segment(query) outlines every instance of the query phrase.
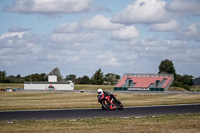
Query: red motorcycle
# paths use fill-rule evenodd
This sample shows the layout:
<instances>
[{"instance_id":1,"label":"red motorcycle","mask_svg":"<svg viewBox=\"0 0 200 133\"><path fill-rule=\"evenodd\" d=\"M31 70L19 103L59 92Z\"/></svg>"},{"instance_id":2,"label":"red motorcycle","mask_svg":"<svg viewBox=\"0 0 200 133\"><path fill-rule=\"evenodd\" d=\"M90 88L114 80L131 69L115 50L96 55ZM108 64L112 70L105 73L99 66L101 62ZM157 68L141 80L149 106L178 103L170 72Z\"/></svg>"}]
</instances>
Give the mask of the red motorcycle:
<instances>
[{"instance_id":1,"label":"red motorcycle","mask_svg":"<svg viewBox=\"0 0 200 133\"><path fill-rule=\"evenodd\" d=\"M110 96L105 96L105 94L102 94L97 96L98 98L98 100L102 106L102 109L105 110L115 110L113 109L123 110L123 108L124 108L122 103L118 100L116 99L116 95L112 95L115 97L113 98Z\"/></svg>"}]
</instances>

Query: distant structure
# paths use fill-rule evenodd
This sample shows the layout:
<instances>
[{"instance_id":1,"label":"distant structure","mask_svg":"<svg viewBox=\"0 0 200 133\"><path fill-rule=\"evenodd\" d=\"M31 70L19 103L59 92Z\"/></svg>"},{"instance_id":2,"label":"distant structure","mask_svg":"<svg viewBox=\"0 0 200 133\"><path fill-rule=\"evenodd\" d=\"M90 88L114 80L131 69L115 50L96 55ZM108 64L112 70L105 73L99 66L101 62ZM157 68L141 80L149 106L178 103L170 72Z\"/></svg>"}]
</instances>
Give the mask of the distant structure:
<instances>
[{"instance_id":1,"label":"distant structure","mask_svg":"<svg viewBox=\"0 0 200 133\"><path fill-rule=\"evenodd\" d=\"M122 78L114 88L115 91L167 91L169 87L173 81L174 79L174 75L172 74L145 74L129 73L125 73Z\"/></svg>"},{"instance_id":2,"label":"distant structure","mask_svg":"<svg viewBox=\"0 0 200 133\"><path fill-rule=\"evenodd\" d=\"M200 77L193 79L193 85L196 86L200 86Z\"/></svg>"},{"instance_id":3,"label":"distant structure","mask_svg":"<svg viewBox=\"0 0 200 133\"><path fill-rule=\"evenodd\" d=\"M74 83L71 82L73 81L61 82L57 82L57 76L53 75L49 75L48 78L48 82L24 82L24 90L52 90L50 91L57 90L74 90Z\"/></svg>"}]
</instances>

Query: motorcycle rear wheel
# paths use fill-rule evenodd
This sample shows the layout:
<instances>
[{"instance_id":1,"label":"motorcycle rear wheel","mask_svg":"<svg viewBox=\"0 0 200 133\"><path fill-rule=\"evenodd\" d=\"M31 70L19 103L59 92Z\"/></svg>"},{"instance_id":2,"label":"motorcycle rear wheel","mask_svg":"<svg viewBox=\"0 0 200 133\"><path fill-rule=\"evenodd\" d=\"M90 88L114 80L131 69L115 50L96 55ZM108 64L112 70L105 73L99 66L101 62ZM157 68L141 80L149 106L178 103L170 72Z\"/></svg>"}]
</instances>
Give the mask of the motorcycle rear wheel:
<instances>
[{"instance_id":1,"label":"motorcycle rear wheel","mask_svg":"<svg viewBox=\"0 0 200 133\"><path fill-rule=\"evenodd\" d=\"M104 110L110 110L110 103L105 99L106 100L101 100L102 108Z\"/></svg>"}]
</instances>

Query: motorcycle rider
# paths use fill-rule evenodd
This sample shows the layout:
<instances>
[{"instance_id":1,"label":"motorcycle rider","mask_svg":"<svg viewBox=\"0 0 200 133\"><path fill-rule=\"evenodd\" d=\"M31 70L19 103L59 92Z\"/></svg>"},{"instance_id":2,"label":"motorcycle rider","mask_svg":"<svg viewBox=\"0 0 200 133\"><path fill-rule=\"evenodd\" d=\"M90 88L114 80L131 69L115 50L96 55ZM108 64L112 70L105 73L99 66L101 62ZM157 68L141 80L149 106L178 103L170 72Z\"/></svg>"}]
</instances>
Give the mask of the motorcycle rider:
<instances>
[{"instance_id":1,"label":"motorcycle rider","mask_svg":"<svg viewBox=\"0 0 200 133\"><path fill-rule=\"evenodd\" d=\"M113 101L114 100L119 102L112 93L108 92L109 91L104 91L100 88L97 90L98 96L104 94L106 96L110 96L110 100ZM111 109L115 109L116 106L111 102L110 105L111 103L110 108ZM99 101L98 100L98 102L99 102Z\"/></svg>"}]
</instances>

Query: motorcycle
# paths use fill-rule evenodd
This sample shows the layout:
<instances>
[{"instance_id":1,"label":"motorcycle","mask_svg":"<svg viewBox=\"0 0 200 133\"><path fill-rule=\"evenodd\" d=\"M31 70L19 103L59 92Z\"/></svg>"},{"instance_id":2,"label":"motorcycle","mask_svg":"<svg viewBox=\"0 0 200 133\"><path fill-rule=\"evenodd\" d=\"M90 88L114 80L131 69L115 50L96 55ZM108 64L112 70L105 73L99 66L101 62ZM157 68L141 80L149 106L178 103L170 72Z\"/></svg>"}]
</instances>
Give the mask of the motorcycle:
<instances>
[{"instance_id":1,"label":"motorcycle","mask_svg":"<svg viewBox=\"0 0 200 133\"><path fill-rule=\"evenodd\" d=\"M123 110L123 108L124 108L122 103L118 100L116 98L116 95L113 95L115 98L111 98L111 96L106 96L103 94L97 96L98 98L98 103L99 101L102 106L102 109L105 110L115 110L113 109Z\"/></svg>"}]
</instances>

